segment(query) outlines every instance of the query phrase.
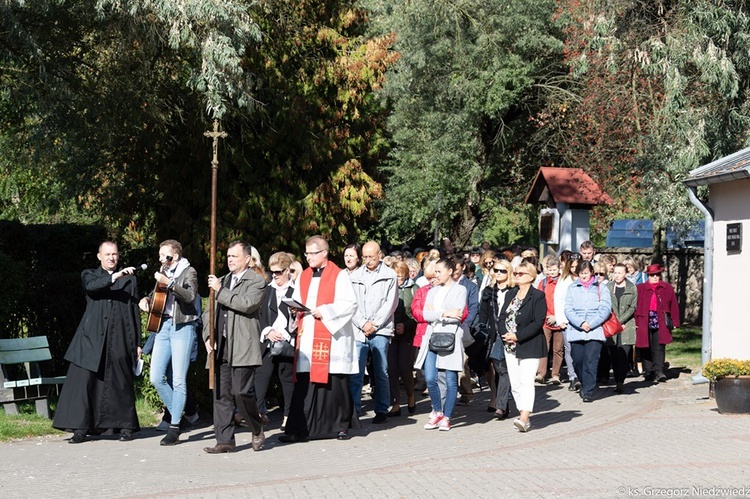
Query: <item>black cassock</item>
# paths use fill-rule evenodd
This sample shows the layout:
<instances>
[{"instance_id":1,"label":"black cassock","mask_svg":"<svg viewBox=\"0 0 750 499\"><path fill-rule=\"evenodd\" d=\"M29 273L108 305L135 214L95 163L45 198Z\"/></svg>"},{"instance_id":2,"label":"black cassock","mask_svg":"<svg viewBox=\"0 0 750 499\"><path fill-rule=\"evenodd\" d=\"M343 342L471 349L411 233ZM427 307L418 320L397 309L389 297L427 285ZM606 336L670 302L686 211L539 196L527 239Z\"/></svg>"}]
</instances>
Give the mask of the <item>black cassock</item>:
<instances>
[{"instance_id":1,"label":"black cassock","mask_svg":"<svg viewBox=\"0 0 750 499\"><path fill-rule=\"evenodd\" d=\"M83 271L82 277L87 303L86 311L64 359L71 362L58 404L53 424L55 428L63 430L85 430L128 429L137 432L140 428L135 408L134 375L133 369L137 358L137 348L140 342L140 316L136 280L134 276L123 277L112 283L110 274L102 268Z\"/></svg>"}]
</instances>

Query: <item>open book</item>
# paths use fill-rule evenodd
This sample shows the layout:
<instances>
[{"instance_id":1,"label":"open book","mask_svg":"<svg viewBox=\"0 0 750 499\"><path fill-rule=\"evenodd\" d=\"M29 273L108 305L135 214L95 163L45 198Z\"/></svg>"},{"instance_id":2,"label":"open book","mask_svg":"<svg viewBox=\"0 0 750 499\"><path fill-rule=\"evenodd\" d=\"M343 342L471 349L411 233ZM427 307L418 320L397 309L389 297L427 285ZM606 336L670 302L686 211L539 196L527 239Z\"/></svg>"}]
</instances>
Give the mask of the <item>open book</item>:
<instances>
[{"instance_id":1,"label":"open book","mask_svg":"<svg viewBox=\"0 0 750 499\"><path fill-rule=\"evenodd\" d=\"M293 299L288 297L284 297L283 299L282 297L282 302L286 304L288 307L293 308L304 311L305 312L310 312L310 309L305 306L297 301Z\"/></svg>"}]
</instances>

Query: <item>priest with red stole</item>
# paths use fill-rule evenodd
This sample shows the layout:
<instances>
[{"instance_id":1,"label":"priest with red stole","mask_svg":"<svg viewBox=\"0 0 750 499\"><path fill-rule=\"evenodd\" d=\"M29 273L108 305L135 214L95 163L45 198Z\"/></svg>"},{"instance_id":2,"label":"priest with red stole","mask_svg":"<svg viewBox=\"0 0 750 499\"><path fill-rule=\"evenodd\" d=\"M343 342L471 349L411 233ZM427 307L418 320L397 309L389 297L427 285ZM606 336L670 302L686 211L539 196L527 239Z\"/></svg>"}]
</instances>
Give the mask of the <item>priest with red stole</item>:
<instances>
[{"instance_id":1,"label":"priest with red stole","mask_svg":"<svg viewBox=\"0 0 750 499\"><path fill-rule=\"evenodd\" d=\"M296 343L295 370L295 385L284 435L278 438L282 442L298 442L313 439L336 438L344 440L349 438L348 429L361 427L354 412L353 403L348 385L348 375L358 373L357 352L351 320L357 309L356 297L348 274L328 260L328 243L322 236L313 236L307 240L305 253L309 266L298 279L293 298L309 310L299 313L299 330Z\"/></svg>"}]
</instances>

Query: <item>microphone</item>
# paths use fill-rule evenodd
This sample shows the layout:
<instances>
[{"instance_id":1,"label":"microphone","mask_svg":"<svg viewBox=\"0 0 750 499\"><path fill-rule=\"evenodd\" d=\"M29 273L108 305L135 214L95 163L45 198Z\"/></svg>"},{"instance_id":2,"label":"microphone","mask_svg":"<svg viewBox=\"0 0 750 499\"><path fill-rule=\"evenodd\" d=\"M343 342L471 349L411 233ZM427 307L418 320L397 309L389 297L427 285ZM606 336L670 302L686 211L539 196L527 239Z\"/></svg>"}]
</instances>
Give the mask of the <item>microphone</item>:
<instances>
[{"instance_id":1,"label":"microphone","mask_svg":"<svg viewBox=\"0 0 750 499\"><path fill-rule=\"evenodd\" d=\"M145 270L147 270L148 267L147 264L144 263L136 267L136 269Z\"/></svg>"}]
</instances>

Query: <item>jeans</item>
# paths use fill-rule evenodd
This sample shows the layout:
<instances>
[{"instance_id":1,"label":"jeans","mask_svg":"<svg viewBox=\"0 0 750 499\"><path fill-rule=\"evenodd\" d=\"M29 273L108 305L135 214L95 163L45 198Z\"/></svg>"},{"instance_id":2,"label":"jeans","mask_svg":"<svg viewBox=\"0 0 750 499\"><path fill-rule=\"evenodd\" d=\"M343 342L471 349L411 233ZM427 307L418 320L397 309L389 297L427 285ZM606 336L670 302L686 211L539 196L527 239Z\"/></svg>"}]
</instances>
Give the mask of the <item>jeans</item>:
<instances>
[{"instance_id":1,"label":"jeans","mask_svg":"<svg viewBox=\"0 0 750 499\"><path fill-rule=\"evenodd\" d=\"M390 388L388 374L388 349L391 338L387 336L376 335L366 338L365 342L357 342L359 366L359 374L350 376L349 382L356 413L361 414L361 391L364 380L364 374L368 349L372 357L372 363L373 371L370 375L371 385L375 390L375 414L387 414L390 404Z\"/></svg>"},{"instance_id":2,"label":"jeans","mask_svg":"<svg viewBox=\"0 0 750 499\"><path fill-rule=\"evenodd\" d=\"M592 397L597 385L597 373L599 358L602 348L604 342L596 340L590 340L588 341L577 341L571 342L571 354L573 358L575 369L578 374L578 378L581 383L581 396Z\"/></svg>"},{"instance_id":3,"label":"jeans","mask_svg":"<svg viewBox=\"0 0 750 499\"><path fill-rule=\"evenodd\" d=\"M440 372L445 374L446 388L445 400L444 405L441 400L441 393L438 384L438 370L436 364L437 358L437 354L428 350L423 366L427 387L434 412L442 412L447 418L451 417L457 399L458 389L458 372L446 370L440 370Z\"/></svg>"},{"instance_id":4,"label":"jeans","mask_svg":"<svg viewBox=\"0 0 750 499\"><path fill-rule=\"evenodd\" d=\"M564 353L564 357L569 381L573 381L578 378L574 364L571 348L571 343L568 341L567 330L563 330L562 335L563 335Z\"/></svg>"},{"instance_id":5,"label":"jeans","mask_svg":"<svg viewBox=\"0 0 750 499\"><path fill-rule=\"evenodd\" d=\"M186 378L192 349L195 342L195 322L175 325L171 318L163 321L158 334L155 339L151 362L150 380L165 405L169 410L172 416L171 424L178 425L182 416L187 395ZM171 359L173 387L167 382L166 374Z\"/></svg>"}]
</instances>

